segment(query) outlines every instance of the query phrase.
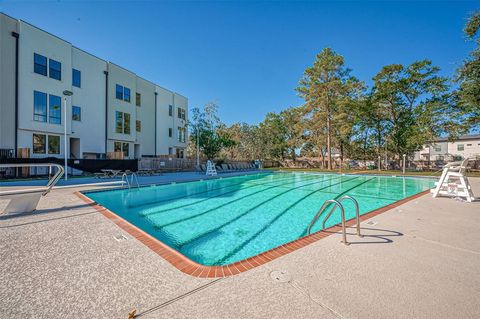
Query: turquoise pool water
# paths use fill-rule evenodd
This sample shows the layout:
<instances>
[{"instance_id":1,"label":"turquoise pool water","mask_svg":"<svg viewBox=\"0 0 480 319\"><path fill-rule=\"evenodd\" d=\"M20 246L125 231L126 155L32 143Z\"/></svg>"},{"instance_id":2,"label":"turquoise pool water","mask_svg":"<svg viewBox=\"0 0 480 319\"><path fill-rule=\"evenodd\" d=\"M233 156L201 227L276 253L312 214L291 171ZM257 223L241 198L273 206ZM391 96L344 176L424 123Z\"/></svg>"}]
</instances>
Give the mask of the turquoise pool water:
<instances>
[{"instance_id":1,"label":"turquoise pool water","mask_svg":"<svg viewBox=\"0 0 480 319\"><path fill-rule=\"evenodd\" d=\"M296 239L304 235L311 220L325 200L348 195L355 197L359 203L361 214L363 214L433 187L435 180L423 178L301 173L265 173L259 174L183 183L143 187L139 189L127 189L84 193L100 204L196 262L206 265L224 265L248 258ZM344 201L346 219L354 218L355 214L353 204L349 201ZM336 210L325 227L329 227L340 222L340 212ZM315 232L321 228L322 216L313 229Z\"/></svg>"}]
</instances>

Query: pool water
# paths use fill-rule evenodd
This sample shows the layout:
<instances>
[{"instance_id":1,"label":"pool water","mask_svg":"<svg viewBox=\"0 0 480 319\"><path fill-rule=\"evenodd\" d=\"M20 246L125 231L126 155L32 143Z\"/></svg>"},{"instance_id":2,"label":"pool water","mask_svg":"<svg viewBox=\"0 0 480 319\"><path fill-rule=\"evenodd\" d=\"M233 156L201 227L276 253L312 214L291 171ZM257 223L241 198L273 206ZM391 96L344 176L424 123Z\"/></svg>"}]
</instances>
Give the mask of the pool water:
<instances>
[{"instance_id":1,"label":"pool water","mask_svg":"<svg viewBox=\"0 0 480 319\"><path fill-rule=\"evenodd\" d=\"M353 196L359 203L361 215L433 187L435 180L424 178L302 173L262 173L257 174L209 180L144 187L137 189L127 189L93 192L84 192L90 198L194 261L204 265L226 265L261 253L306 235L306 229L314 216L325 200L339 198L344 195ZM347 220L355 217L354 205L349 201L343 201ZM327 228L340 222L340 213L337 209L327 223ZM321 230L323 216L330 210L325 210L319 220L313 228L312 232Z\"/></svg>"}]
</instances>

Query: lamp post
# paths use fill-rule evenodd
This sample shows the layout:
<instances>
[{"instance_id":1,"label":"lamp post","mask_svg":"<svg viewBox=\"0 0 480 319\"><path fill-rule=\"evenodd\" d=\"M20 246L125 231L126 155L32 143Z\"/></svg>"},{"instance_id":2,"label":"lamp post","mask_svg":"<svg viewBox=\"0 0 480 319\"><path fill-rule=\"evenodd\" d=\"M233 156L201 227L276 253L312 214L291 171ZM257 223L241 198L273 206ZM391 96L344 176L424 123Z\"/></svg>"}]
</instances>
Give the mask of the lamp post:
<instances>
[{"instance_id":1,"label":"lamp post","mask_svg":"<svg viewBox=\"0 0 480 319\"><path fill-rule=\"evenodd\" d=\"M68 180L67 161L67 112L67 96L72 96L73 92L68 90L64 90L66 91L63 91L64 99L64 162L65 178L66 182Z\"/></svg>"}]
</instances>

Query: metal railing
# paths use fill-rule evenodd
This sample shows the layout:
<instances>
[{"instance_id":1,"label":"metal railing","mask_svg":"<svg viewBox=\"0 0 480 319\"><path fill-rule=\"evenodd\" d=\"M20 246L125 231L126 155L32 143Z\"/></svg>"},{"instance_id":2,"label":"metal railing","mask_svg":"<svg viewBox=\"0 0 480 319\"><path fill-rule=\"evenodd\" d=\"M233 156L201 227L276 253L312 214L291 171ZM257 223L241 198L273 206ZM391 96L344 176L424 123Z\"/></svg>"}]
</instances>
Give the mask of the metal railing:
<instances>
[{"instance_id":1,"label":"metal railing","mask_svg":"<svg viewBox=\"0 0 480 319\"><path fill-rule=\"evenodd\" d=\"M353 202L355 206L356 220L356 224L357 236L362 237L360 229L360 214L358 201L354 198L350 196L346 195L337 200L340 203L347 199L352 201ZM323 229L325 226L326 222L333 212L335 207L330 210L330 211L324 219L322 225Z\"/></svg>"},{"instance_id":2,"label":"metal railing","mask_svg":"<svg viewBox=\"0 0 480 319\"><path fill-rule=\"evenodd\" d=\"M43 196L44 196L50 192L51 190L64 174L64 169L61 165L53 163L37 163L35 164L0 164L0 168L8 168L31 167L48 167L50 171L52 167L56 167L57 171L54 176L50 179L46 186L46 188L42 195ZM25 192L25 190L19 190L16 192L21 193ZM13 194L13 192L9 192L9 193Z\"/></svg>"},{"instance_id":3,"label":"metal railing","mask_svg":"<svg viewBox=\"0 0 480 319\"><path fill-rule=\"evenodd\" d=\"M324 203L312 220L310 224L307 229L308 236L311 232L311 230L318 219L323 212L328 206L329 205L333 203L334 205L331 211L332 211L337 207L339 207L341 211L342 227L343 234L343 238L342 242L347 245L348 245L348 243L346 237L346 229L345 222L344 209L342 204L336 200L332 199L325 201Z\"/></svg>"},{"instance_id":4,"label":"metal railing","mask_svg":"<svg viewBox=\"0 0 480 319\"><path fill-rule=\"evenodd\" d=\"M357 201L351 196L346 195L337 200L334 199L326 200L322 206L312 220L307 229L307 235L310 235L313 227L318 220L321 215L327 207L331 204L333 204L333 206L329 212L323 220L322 225L324 231L326 222L331 216L334 211L338 206L340 209L341 216L342 236L342 241L345 245L349 245L346 234L346 228L345 211L342 202L347 199L351 200L354 203L356 212L356 223L357 235L360 237L364 237L361 234L360 229L359 206Z\"/></svg>"},{"instance_id":5,"label":"metal railing","mask_svg":"<svg viewBox=\"0 0 480 319\"><path fill-rule=\"evenodd\" d=\"M130 175L130 179L129 181L129 176L127 173L123 173L122 176L122 183L125 188L125 186L129 188L129 190L132 186L132 185L139 189L140 186L138 180L137 174L135 173L131 173Z\"/></svg>"}]
</instances>

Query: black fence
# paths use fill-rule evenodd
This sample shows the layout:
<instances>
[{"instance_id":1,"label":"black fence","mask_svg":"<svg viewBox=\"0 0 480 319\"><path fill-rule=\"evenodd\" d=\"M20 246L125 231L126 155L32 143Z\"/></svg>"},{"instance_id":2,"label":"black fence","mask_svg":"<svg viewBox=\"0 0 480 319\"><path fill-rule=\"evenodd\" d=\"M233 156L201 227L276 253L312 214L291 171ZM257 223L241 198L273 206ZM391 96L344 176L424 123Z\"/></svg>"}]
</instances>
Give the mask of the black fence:
<instances>
[{"instance_id":1,"label":"black fence","mask_svg":"<svg viewBox=\"0 0 480 319\"><path fill-rule=\"evenodd\" d=\"M75 169L90 173L95 173L99 172L103 169L121 170L122 171L129 170L134 172L138 171L138 160L121 160L99 159L68 159L67 162L69 167ZM54 163L64 165L64 161L63 159L51 157L52 158L0 158L0 164L15 164L38 163Z\"/></svg>"}]
</instances>

